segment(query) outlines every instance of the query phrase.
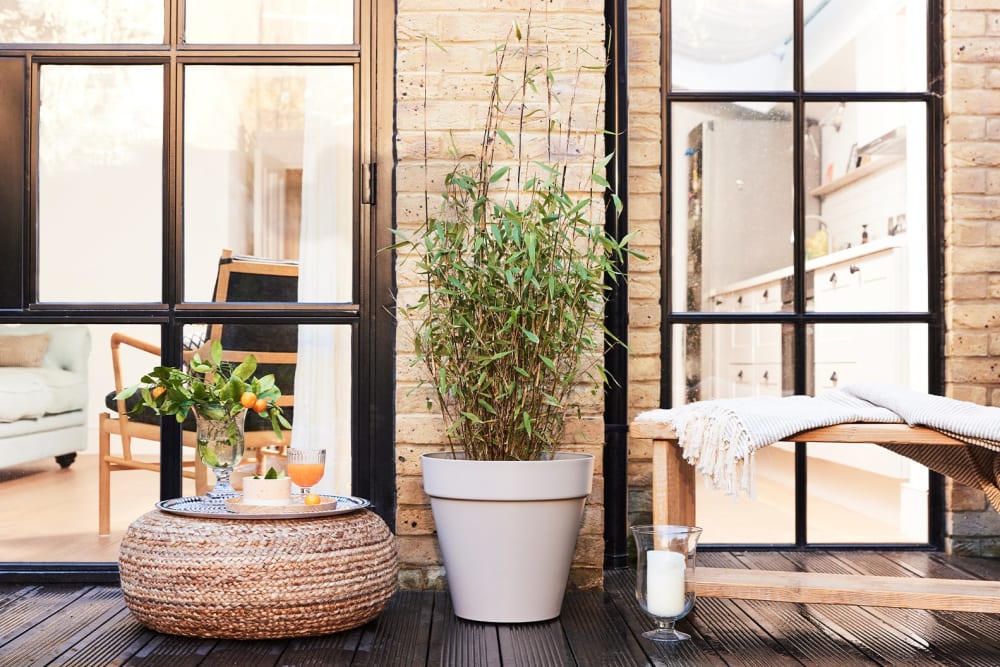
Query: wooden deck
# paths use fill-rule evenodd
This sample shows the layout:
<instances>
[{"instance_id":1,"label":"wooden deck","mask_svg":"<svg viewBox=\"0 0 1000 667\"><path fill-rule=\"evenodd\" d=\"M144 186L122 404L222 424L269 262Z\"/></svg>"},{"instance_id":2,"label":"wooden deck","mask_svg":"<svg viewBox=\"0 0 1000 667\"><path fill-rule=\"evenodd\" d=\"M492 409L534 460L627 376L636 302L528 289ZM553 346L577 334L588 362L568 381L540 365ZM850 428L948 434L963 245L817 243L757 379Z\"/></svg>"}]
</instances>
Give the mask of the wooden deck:
<instances>
[{"instance_id":1,"label":"wooden deck","mask_svg":"<svg viewBox=\"0 0 1000 667\"><path fill-rule=\"evenodd\" d=\"M678 625L694 636L692 640L675 645L651 643L638 635L653 625L635 603L631 570L607 571L605 591L568 593L560 619L545 623L501 626L465 622L454 618L447 594L398 591L381 617L363 628L339 634L305 639L244 642L182 638L149 632L131 617L117 586L0 584L0 667L35 665L102 667L109 665L161 665L171 667L194 665L263 665L493 666L764 665L771 667L786 665L1000 665L1000 615L699 598L693 613ZM922 552L823 552L817 553L755 552L702 552L698 563L714 566L901 576L1000 579L1000 560L953 558Z\"/></svg>"}]
</instances>

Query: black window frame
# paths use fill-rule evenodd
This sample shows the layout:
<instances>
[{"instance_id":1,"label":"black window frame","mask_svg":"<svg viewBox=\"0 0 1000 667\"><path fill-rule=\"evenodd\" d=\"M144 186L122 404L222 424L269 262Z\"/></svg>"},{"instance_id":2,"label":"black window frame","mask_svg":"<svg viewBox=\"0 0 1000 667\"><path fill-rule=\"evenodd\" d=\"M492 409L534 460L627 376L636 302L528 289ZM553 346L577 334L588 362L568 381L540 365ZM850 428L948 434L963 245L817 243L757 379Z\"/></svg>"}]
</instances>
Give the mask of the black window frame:
<instances>
[{"instance_id":1,"label":"black window frame","mask_svg":"<svg viewBox=\"0 0 1000 667\"><path fill-rule=\"evenodd\" d=\"M662 137L661 168L663 224L661 236L661 367L660 404L667 408L684 401L675 401L672 392L674 372L672 357L675 325L776 323L790 326L793 332L795 394L807 393L807 329L814 325L838 323L902 324L924 324L928 331L928 391L936 395L943 392L944 364L944 295L942 273L944 251L943 230L943 80L943 0L927 0L927 90L908 92L832 91L806 91L803 63L804 27L803 0L793 0L793 91L674 91L671 87L671 0L662 0ZM922 102L926 109L928 258L927 311L907 312L806 312L805 256L806 196L803 165L805 126L805 105L811 102ZM671 108L675 102L730 102L764 101L792 104L794 202L793 206L794 254L793 264L794 312L747 314L695 312L673 309L671 254L673 200L671 196L672 164ZM806 443L797 442L794 454L795 542L787 544L706 544L711 549L764 549L783 548L800 550L845 549L942 549L945 541L944 482L942 475L930 472L928 531L928 543L828 544L808 541L806 528L807 466Z\"/></svg>"},{"instance_id":2,"label":"black window frame","mask_svg":"<svg viewBox=\"0 0 1000 667\"><path fill-rule=\"evenodd\" d=\"M138 324L159 326L163 364L181 364L183 326L191 324L261 323L342 325L352 328L352 493L370 500L374 511L393 527L395 511L394 425L395 325L392 315L394 285L392 253L381 251L392 243L392 153L394 21L395 7L393 0L355 1L355 42L348 45L188 45L181 40L185 0L164 0L164 44L0 44L0 148L6 158L0 162L0 323ZM354 302L350 303L200 303L183 301L183 188L182 70L188 64L291 65L348 65L354 68L356 133ZM157 64L164 67L162 297L159 303L40 303L38 299L37 124L39 67L49 64ZM0 581L116 582L116 563L0 563ZM161 431L160 498L181 496L180 424L165 419ZM375 183L385 184L376 195Z\"/></svg>"}]
</instances>

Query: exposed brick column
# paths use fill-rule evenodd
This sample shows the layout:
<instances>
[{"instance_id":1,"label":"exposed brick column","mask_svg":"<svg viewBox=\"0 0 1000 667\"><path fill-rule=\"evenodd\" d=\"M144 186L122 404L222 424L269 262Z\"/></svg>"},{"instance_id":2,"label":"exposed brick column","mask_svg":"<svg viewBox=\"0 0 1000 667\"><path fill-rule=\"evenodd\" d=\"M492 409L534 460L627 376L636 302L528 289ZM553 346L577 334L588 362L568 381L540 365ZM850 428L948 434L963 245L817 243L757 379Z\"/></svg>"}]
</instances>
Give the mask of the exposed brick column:
<instances>
[{"instance_id":1,"label":"exposed brick column","mask_svg":"<svg viewBox=\"0 0 1000 667\"><path fill-rule=\"evenodd\" d=\"M1000 3L995 0L945 0L945 166L944 195L946 368L945 385L947 396L986 405L1000 406L1000 177ZM947 487L947 550L960 554L1000 557L1000 516L989 506L983 493L948 480Z\"/></svg>"},{"instance_id":2,"label":"exposed brick column","mask_svg":"<svg viewBox=\"0 0 1000 667\"><path fill-rule=\"evenodd\" d=\"M661 50L664 46L661 33L660 0L630 0L628 25L629 75L629 227L636 235L632 246L650 259L646 262L630 261L629 306L629 421L640 412L659 407L661 306L660 245L665 213L662 208L661 161L663 137L662 130ZM630 438L628 472L629 523L642 523L651 521L651 464L650 453L644 443Z\"/></svg>"}]
</instances>

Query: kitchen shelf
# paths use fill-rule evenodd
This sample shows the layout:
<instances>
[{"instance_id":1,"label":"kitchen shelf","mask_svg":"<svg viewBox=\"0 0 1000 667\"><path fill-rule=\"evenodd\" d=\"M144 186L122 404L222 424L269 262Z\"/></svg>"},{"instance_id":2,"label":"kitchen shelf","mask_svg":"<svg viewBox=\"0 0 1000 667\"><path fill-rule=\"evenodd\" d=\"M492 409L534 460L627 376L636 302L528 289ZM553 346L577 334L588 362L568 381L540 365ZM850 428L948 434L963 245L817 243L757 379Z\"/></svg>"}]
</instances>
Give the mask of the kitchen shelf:
<instances>
[{"instance_id":1,"label":"kitchen shelf","mask_svg":"<svg viewBox=\"0 0 1000 667\"><path fill-rule=\"evenodd\" d=\"M850 171L846 175L836 178L830 182L812 189L808 192L811 196L822 197L838 190L900 162L905 160L905 155L891 155L883 157L876 157L869 162Z\"/></svg>"}]
</instances>

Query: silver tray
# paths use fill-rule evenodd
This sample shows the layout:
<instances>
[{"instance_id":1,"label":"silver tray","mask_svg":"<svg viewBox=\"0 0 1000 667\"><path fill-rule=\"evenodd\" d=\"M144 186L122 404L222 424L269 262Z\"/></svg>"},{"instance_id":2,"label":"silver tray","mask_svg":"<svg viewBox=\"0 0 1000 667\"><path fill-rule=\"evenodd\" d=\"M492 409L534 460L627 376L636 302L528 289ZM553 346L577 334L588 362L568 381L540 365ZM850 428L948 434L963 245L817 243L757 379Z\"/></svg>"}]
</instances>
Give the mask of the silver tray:
<instances>
[{"instance_id":1,"label":"silver tray","mask_svg":"<svg viewBox=\"0 0 1000 667\"><path fill-rule=\"evenodd\" d=\"M323 500L336 500L336 507L328 510L295 512L282 511L255 513L232 512L224 502L208 502L203 496L198 496L170 499L157 502L155 506L162 511L178 515L205 518L251 520L291 519L325 517L350 513L369 507L371 502L363 498L348 496L322 495Z\"/></svg>"}]
</instances>

